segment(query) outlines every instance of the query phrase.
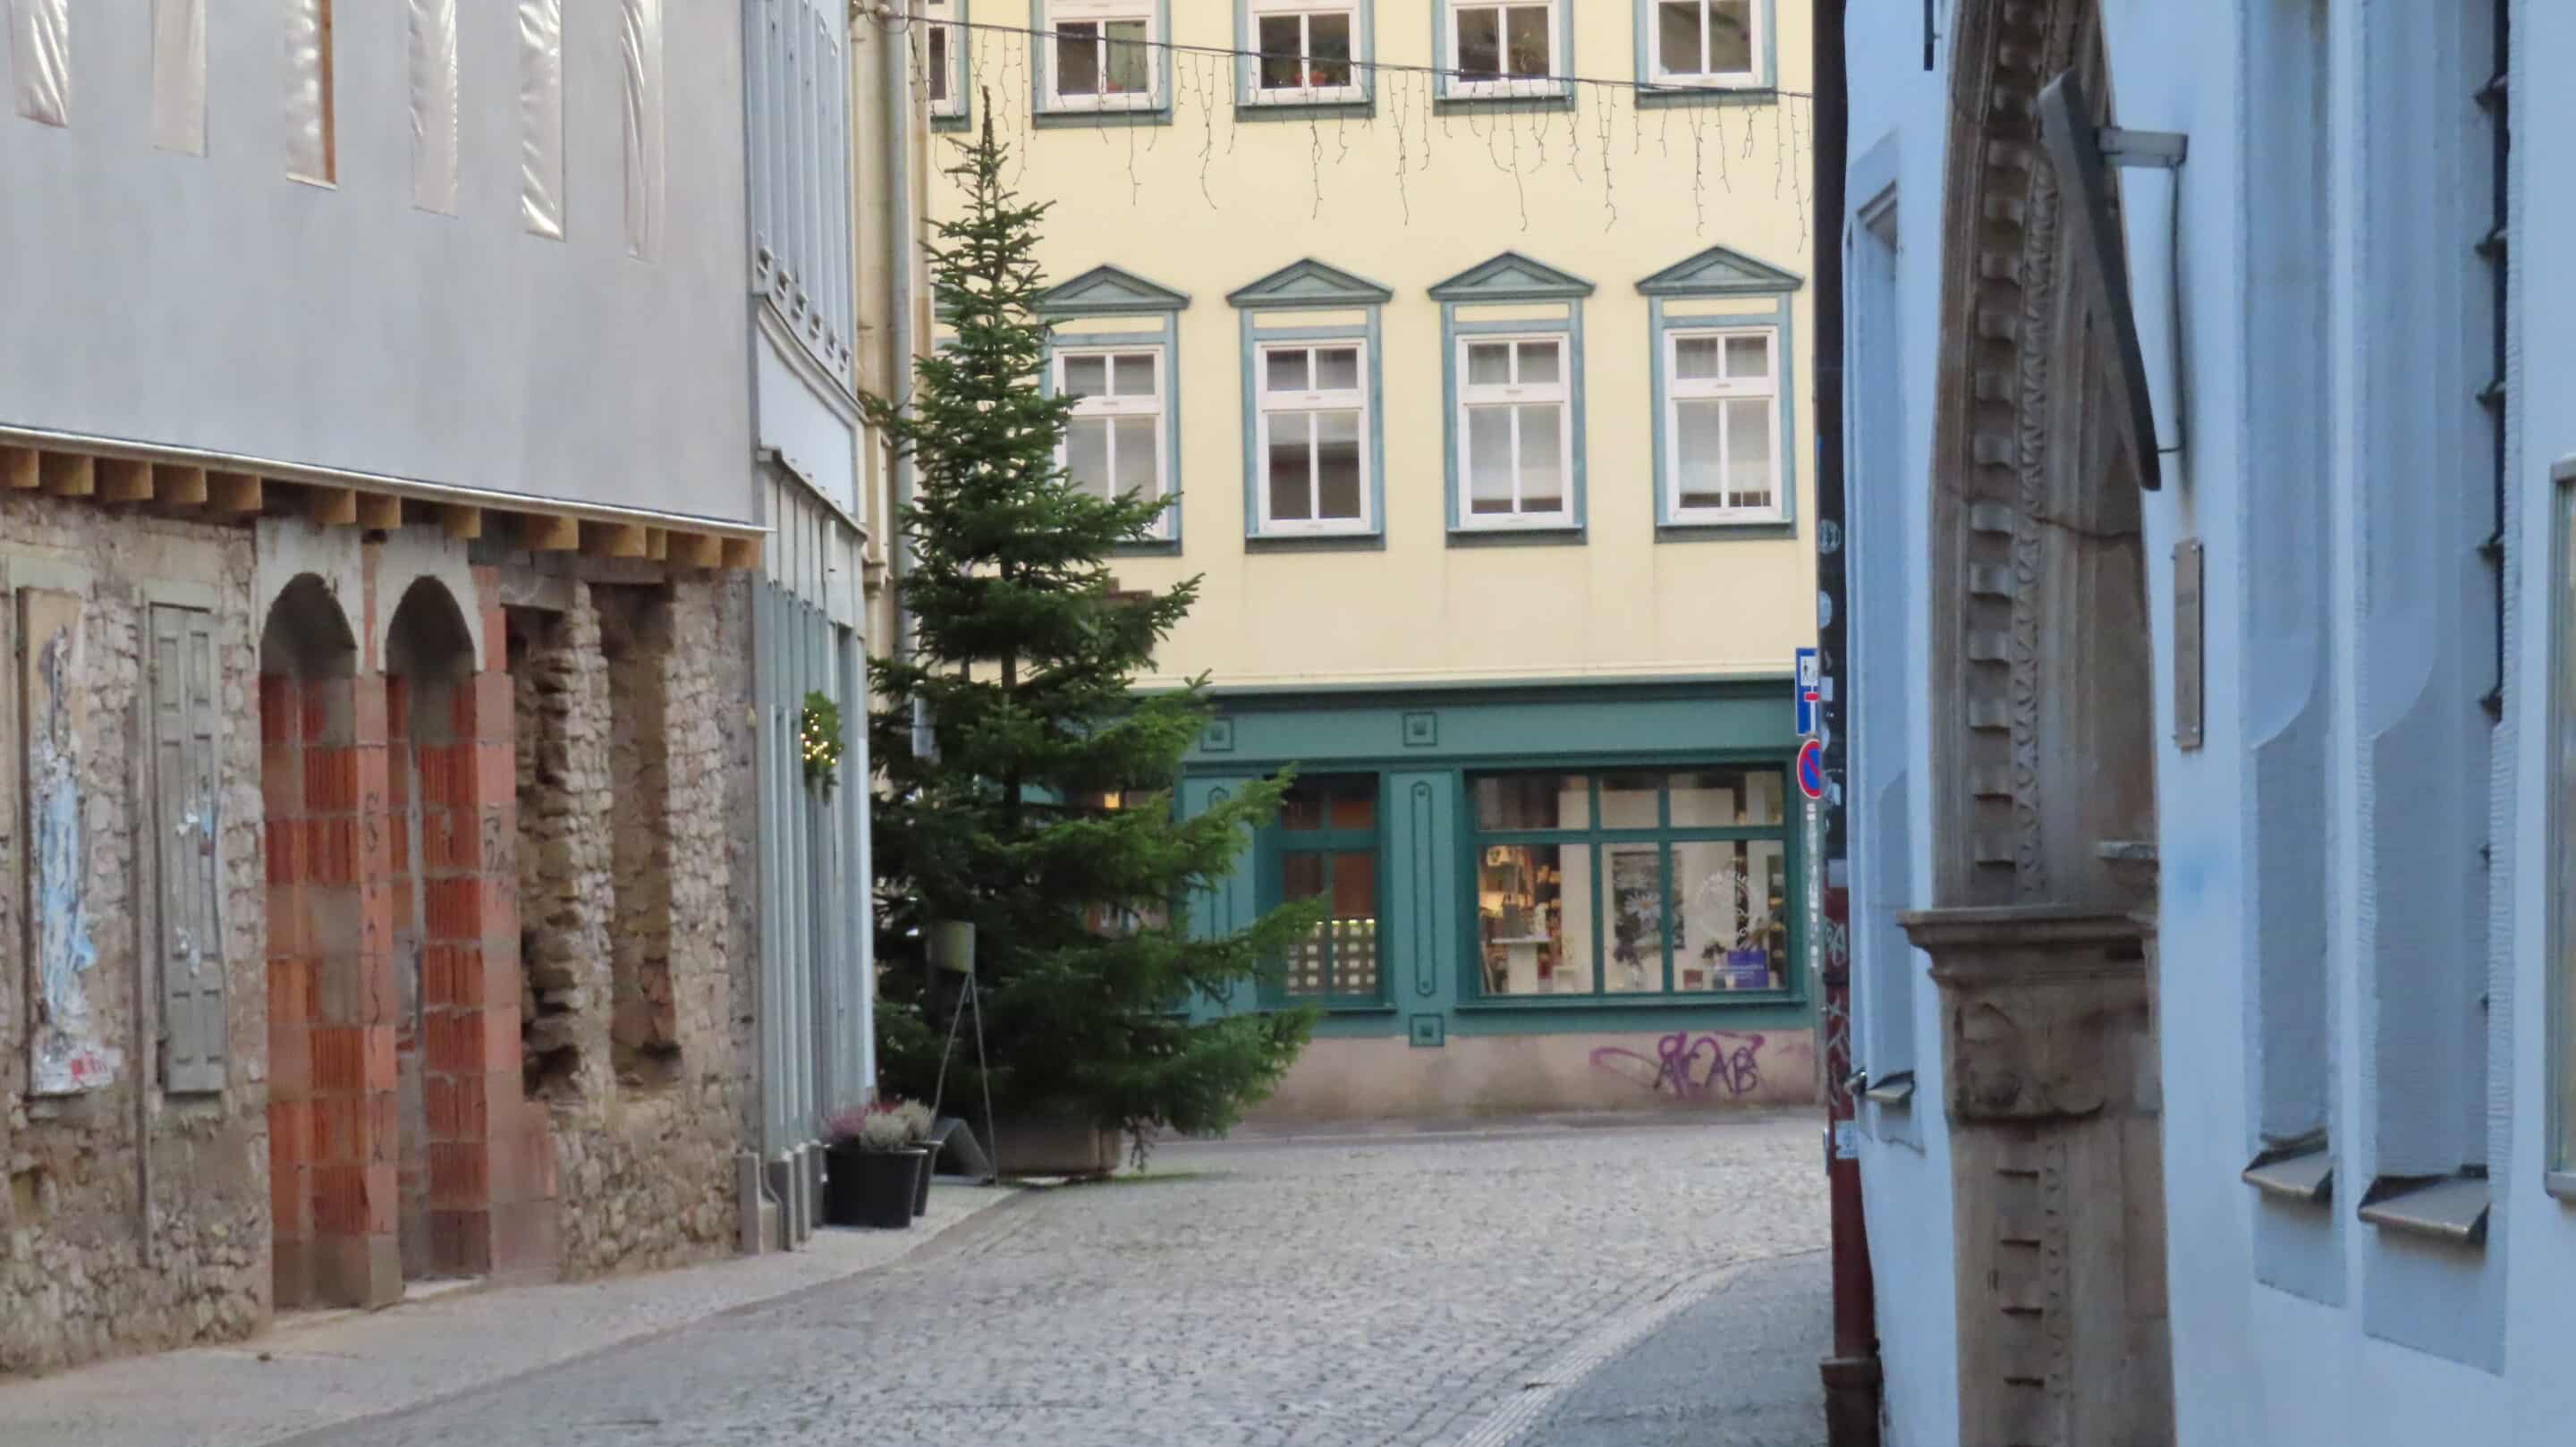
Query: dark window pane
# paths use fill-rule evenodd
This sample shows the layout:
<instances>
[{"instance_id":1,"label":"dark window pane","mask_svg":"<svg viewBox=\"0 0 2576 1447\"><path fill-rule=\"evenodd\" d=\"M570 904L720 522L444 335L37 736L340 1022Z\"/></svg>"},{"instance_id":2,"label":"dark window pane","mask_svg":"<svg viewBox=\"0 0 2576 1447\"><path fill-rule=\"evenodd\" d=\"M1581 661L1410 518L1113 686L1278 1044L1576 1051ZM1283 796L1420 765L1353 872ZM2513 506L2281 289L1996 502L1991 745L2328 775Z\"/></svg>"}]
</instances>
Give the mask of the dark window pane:
<instances>
[{"instance_id":1,"label":"dark window pane","mask_svg":"<svg viewBox=\"0 0 2576 1447\"><path fill-rule=\"evenodd\" d=\"M1671 806L1674 827L1755 827L1781 824L1785 820L1784 776L1777 770L1735 768L1690 771L1673 776Z\"/></svg>"},{"instance_id":2,"label":"dark window pane","mask_svg":"<svg viewBox=\"0 0 2576 1447\"><path fill-rule=\"evenodd\" d=\"M1257 47L1262 57L1259 66L1260 84L1263 89L1294 89L1302 84L1301 38L1299 17L1292 15L1273 15L1260 18Z\"/></svg>"},{"instance_id":3,"label":"dark window pane","mask_svg":"<svg viewBox=\"0 0 2576 1447\"><path fill-rule=\"evenodd\" d=\"M1286 964L1285 992L1292 997L1321 997L1330 993L1329 926L1319 929L1290 947ZM1288 854L1281 858L1283 901L1291 903L1316 898L1326 893L1326 856L1315 854Z\"/></svg>"},{"instance_id":4,"label":"dark window pane","mask_svg":"<svg viewBox=\"0 0 2576 1447\"><path fill-rule=\"evenodd\" d=\"M1715 0L1711 7L1709 71L1715 74L1747 74L1753 70L1751 0Z\"/></svg>"},{"instance_id":5,"label":"dark window pane","mask_svg":"<svg viewBox=\"0 0 2576 1447\"><path fill-rule=\"evenodd\" d=\"M1607 909L1610 925L1604 987L1609 993L1642 993L1663 991L1665 954L1664 915L1667 893L1663 850L1658 844L1610 845L1604 849L1608 879ZM1605 814L1609 807L1605 785Z\"/></svg>"},{"instance_id":6,"label":"dark window pane","mask_svg":"<svg viewBox=\"0 0 2576 1447\"><path fill-rule=\"evenodd\" d=\"M1310 439L1311 418L1306 415L1273 416L1269 424L1269 517L1275 521L1300 521L1312 519Z\"/></svg>"},{"instance_id":7,"label":"dark window pane","mask_svg":"<svg viewBox=\"0 0 2576 1447\"><path fill-rule=\"evenodd\" d=\"M1483 777L1473 782L1478 828L1485 830L1571 829L1588 827L1590 819L1589 779L1584 775L1531 774Z\"/></svg>"},{"instance_id":8,"label":"dark window pane","mask_svg":"<svg viewBox=\"0 0 2576 1447\"><path fill-rule=\"evenodd\" d=\"M1700 0L1665 0L1658 8L1658 53L1661 69L1668 74L1685 75L1698 73L1702 62L1701 47Z\"/></svg>"},{"instance_id":9,"label":"dark window pane","mask_svg":"<svg viewBox=\"0 0 2576 1447\"><path fill-rule=\"evenodd\" d=\"M1540 5L1513 6L1508 15L1508 57L1510 73L1514 78L1544 78L1552 74L1550 25L1548 7Z\"/></svg>"},{"instance_id":10,"label":"dark window pane","mask_svg":"<svg viewBox=\"0 0 2576 1447\"><path fill-rule=\"evenodd\" d=\"M1619 774L1606 777L1602 785L1602 823L1605 828L1628 829L1652 829L1660 826L1659 797L1663 779L1658 774Z\"/></svg>"},{"instance_id":11,"label":"dark window pane","mask_svg":"<svg viewBox=\"0 0 2576 1447\"><path fill-rule=\"evenodd\" d=\"M1057 26L1056 55L1057 93L1063 96L1088 96L1100 93L1100 65L1097 44L1098 26L1091 22L1067 22Z\"/></svg>"},{"instance_id":12,"label":"dark window pane","mask_svg":"<svg viewBox=\"0 0 2576 1447\"><path fill-rule=\"evenodd\" d=\"M951 97L953 80L950 65L950 32L944 27L934 27L928 35L928 78L931 99L935 103L944 103Z\"/></svg>"},{"instance_id":13,"label":"dark window pane","mask_svg":"<svg viewBox=\"0 0 2576 1447\"><path fill-rule=\"evenodd\" d=\"M1143 94L1150 90L1151 54L1146 44L1148 29L1144 21L1116 21L1109 24L1107 93L1128 95Z\"/></svg>"},{"instance_id":14,"label":"dark window pane","mask_svg":"<svg viewBox=\"0 0 2576 1447\"><path fill-rule=\"evenodd\" d=\"M1329 810L1330 827L1336 830L1364 830L1375 828L1377 799L1374 780L1363 780L1344 785L1335 791L1331 799Z\"/></svg>"},{"instance_id":15,"label":"dark window pane","mask_svg":"<svg viewBox=\"0 0 2576 1447\"><path fill-rule=\"evenodd\" d=\"M1314 831L1324 827L1327 795L1313 783L1301 780L1290 788L1283 797L1279 817L1280 828L1292 831Z\"/></svg>"},{"instance_id":16,"label":"dark window pane","mask_svg":"<svg viewBox=\"0 0 2576 1447\"><path fill-rule=\"evenodd\" d=\"M1682 991L1779 989L1786 987L1788 960L1785 843L1772 840L1751 841L1682 841L1673 846L1678 885L1675 914L1680 941L1675 963L1675 988Z\"/></svg>"},{"instance_id":17,"label":"dark window pane","mask_svg":"<svg viewBox=\"0 0 2576 1447\"><path fill-rule=\"evenodd\" d=\"M1470 82L1495 80L1501 77L1502 45L1501 11L1492 7L1477 7L1458 11L1456 67L1462 80Z\"/></svg>"},{"instance_id":18,"label":"dark window pane","mask_svg":"<svg viewBox=\"0 0 2576 1447\"><path fill-rule=\"evenodd\" d=\"M1593 993L1592 855L1587 845L1488 845L1478 860L1477 898L1483 990L1490 997Z\"/></svg>"},{"instance_id":19,"label":"dark window pane","mask_svg":"<svg viewBox=\"0 0 2576 1447\"><path fill-rule=\"evenodd\" d=\"M1341 996L1376 996L1379 992L1378 937L1379 929L1375 855L1367 853L1343 853L1330 856L1333 904L1332 917L1323 928L1330 945L1331 993Z\"/></svg>"},{"instance_id":20,"label":"dark window pane","mask_svg":"<svg viewBox=\"0 0 2576 1447\"><path fill-rule=\"evenodd\" d=\"M1311 18L1308 48L1311 59L1310 85L1320 88L1348 86L1352 78L1351 16L1344 14L1319 14Z\"/></svg>"},{"instance_id":21,"label":"dark window pane","mask_svg":"<svg viewBox=\"0 0 2576 1447\"><path fill-rule=\"evenodd\" d=\"M1317 472L1319 487L1319 518L1354 522L1362 517L1360 448L1357 413L1325 412L1314 414L1314 425L1318 433Z\"/></svg>"}]
</instances>

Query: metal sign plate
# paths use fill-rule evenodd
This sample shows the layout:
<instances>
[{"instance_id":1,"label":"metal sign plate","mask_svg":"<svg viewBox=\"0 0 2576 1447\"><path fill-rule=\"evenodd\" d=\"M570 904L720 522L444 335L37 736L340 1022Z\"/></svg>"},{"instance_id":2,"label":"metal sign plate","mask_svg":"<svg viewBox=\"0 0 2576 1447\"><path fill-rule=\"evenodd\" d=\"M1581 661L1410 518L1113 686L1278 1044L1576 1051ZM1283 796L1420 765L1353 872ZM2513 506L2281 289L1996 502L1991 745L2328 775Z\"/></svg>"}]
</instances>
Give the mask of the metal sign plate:
<instances>
[{"instance_id":1,"label":"metal sign plate","mask_svg":"<svg viewBox=\"0 0 2576 1447\"><path fill-rule=\"evenodd\" d=\"M2188 751L2202 748L2204 731L2204 545L2195 539L2176 544L2173 555L2174 659L2174 736L2178 748Z\"/></svg>"}]
</instances>

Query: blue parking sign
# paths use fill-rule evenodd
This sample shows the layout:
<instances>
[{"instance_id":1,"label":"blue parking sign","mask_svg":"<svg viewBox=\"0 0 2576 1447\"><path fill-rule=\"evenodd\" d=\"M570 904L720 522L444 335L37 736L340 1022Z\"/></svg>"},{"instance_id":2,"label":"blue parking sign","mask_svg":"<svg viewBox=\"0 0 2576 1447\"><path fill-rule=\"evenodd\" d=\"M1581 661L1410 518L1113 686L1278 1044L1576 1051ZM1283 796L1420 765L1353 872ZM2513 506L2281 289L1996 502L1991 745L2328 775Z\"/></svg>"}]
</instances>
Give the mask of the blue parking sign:
<instances>
[{"instance_id":1,"label":"blue parking sign","mask_svg":"<svg viewBox=\"0 0 2576 1447\"><path fill-rule=\"evenodd\" d=\"M1811 737L1820 733L1821 676L1819 651L1814 648L1801 648L1796 651L1794 688L1796 732L1799 737Z\"/></svg>"}]
</instances>

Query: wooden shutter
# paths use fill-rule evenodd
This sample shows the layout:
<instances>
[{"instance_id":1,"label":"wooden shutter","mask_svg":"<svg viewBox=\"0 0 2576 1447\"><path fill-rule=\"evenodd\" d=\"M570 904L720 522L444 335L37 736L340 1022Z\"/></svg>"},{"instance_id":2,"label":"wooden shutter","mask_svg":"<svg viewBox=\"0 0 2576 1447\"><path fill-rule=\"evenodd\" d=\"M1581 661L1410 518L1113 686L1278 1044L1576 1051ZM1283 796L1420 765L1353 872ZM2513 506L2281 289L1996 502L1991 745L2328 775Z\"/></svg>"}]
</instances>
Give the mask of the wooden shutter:
<instances>
[{"instance_id":1,"label":"wooden shutter","mask_svg":"<svg viewBox=\"0 0 2576 1447\"><path fill-rule=\"evenodd\" d=\"M163 1086L172 1093L213 1092L224 1088L228 1055L220 910L218 744L220 678L213 615L194 609L156 604L151 610L151 737L161 954Z\"/></svg>"}]
</instances>

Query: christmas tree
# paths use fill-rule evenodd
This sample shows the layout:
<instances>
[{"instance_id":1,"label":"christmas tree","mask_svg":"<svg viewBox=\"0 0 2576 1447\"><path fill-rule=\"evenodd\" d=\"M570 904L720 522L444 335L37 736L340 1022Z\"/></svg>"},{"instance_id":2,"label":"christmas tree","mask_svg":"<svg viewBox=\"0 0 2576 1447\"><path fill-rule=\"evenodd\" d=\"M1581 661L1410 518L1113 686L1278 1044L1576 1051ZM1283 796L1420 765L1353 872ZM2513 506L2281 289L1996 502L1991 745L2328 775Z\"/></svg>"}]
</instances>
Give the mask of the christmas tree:
<instances>
[{"instance_id":1,"label":"christmas tree","mask_svg":"<svg viewBox=\"0 0 2576 1447\"><path fill-rule=\"evenodd\" d=\"M880 776L873 839L881 937L880 1072L886 1090L927 1097L940 1067L942 1002L920 948L931 924L961 919L977 926L976 965L995 1099L1004 1114L1068 1116L1145 1141L1158 1132L1220 1133L1276 1084L1312 1031L1307 1011L1188 1017L1192 1000L1223 1001L1318 923L1306 905L1272 912L1232 936L1193 938L1180 905L1231 871L1249 833L1275 812L1285 779L1248 786L1191 818L1172 807L1182 758L1211 715L1202 677L1177 690L1142 695L1131 684L1196 598L1196 578L1159 593L1117 592L1107 562L1115 546L1156 536L1167 500L1086 492L1056 460L1076 398L1045 395L1038 227L1047 207L1021 204L1002 180L1005 157L987 124L958 167L968 205L928 249L945 348L919 361L909 404L866 398L868 419L916 469L915 493L898 518L913 555L899 590L911 623L910 648L872 663L871 751ZM946 1074L948 1099L978 1099L971 1049ZM915 750L920 718L936 747Z\"/></svg>"}]
</instances>

